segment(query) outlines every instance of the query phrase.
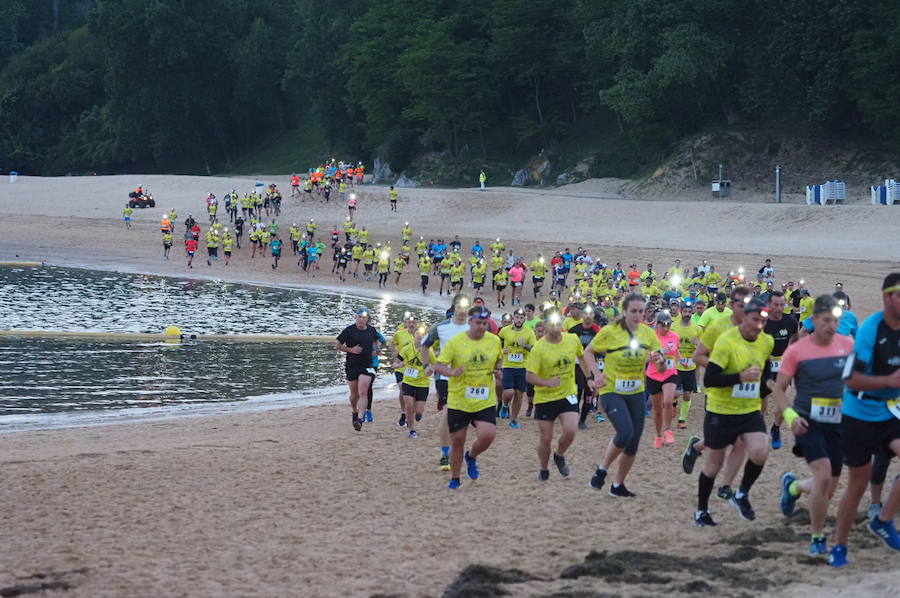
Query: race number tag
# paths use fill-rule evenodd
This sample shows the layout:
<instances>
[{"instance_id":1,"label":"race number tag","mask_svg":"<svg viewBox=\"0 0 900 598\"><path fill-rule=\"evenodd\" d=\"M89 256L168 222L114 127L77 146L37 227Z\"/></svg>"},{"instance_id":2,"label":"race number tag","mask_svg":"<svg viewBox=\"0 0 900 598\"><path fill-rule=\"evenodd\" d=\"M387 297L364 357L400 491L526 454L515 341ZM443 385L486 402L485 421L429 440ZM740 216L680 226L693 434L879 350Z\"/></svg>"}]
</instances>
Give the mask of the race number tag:
<instances>
[{"instance_id":1,"label":"race number tag","mask_svg":"<svg viewBox=\"0 0 900 598\"><path fill-rule=\"evenodd\" d=\"M900 399L895 399L886 402L887 407L894 417L900 419Z\"/></svg>"},{"instance_id":2,"label":"race number tag","mask_svg":"<svg viewBox=\"0 0 900 598\"><path fill-rule=\"evenodd\" d=\"M489 387L481 387L467 386L465 392L465 398L469 399L480 400L488 400L490 397Z\"/></svg>"},{"instance_id":3,"label":"race number tag","mask_svg":"<svg viewBox=\"0 0 900 598\"><path fill-rule=\"evenodd\" d=\"M694 366L694 361L690 358L686 358L682 357L679 361L679 365L683 368L689 368Z\"/></svg>"},{"instance_id":4,"label":"race number tag","mask_svg":"<svg viewBox=\"0 0 900 598\"><path fill-rule=\"evenodd\" d=\"M811 415L811 419L818 422L836 424L841 422L841 399L819 398L812 398Z\"/></svg>"},{"instance_id":5,"label":"race number tag","mask_svg":"<svg viewBox=\"0 0 900 598\"><path fill-rule=\"evenodd\" d=\"M573 394L574 395L568 395L566 398L570 404L574 405L577 404L578 400L577 396Z\"/></svg>"},{"instance_id":6,"label":"race number tag","mask_svg":"<svg viewBox=\"0 0 900 598\"><path fill-rule=\"evenodd\" d=\"M375 375L376 373L376 372L375 368L366 368L366 372L372 375Z\"/></svg>"},{"instance_id":7,"label":"race number tag","mask_svg":"<svg viewBox=\"0 0 900 598\"><path fill-rule=\"evenodd\" d=\"M666 359L665 362L665 366L667 370L675 369L675 363L674 359Z\"/></svg>"},{"instance_id":8,"label":"race number tag","mask_svg":"<svg viewBox=\"0 0 900 598\"><path fill-rule=\"evenodd\" d=\"M523 362L524 360L524 354L522 353L509 353L508 356L508 361L511 362Z\"/></svg>"},{"instance_id":9,"label":"race number tag","mask_svg":"<svg viewBox=\"0 0 900 598\"><path fill-rule=\"evenodd\" d=\"M407 377L412 378L418 378L419 374L419 369L411 367L406 367L404 371L404 375Z\"/></svg>"},{"instance_id":10,"label":"race number tag","mask_svg":"<svg viewBox=\"0 0 900 598\"><path fill-rule=\"evenodd\" d=\"M770 369L773 374L777 374L780 370L781 362L781 357L777 358L773 358L770 364Z\"/></svg>"},{"instance_id":11,"label":"race number tag","mask_svg":"<svg viewBox=\"0 0 900 598\"><path fill-rule=\"evenodd\" d=\"M616 392L629 394L638 392L643 390L644 384L643 376L639 378L617 378L615 385Z\"/></svg>"},{"instance_id":12,"label":"race number tag","mask_svg":"<svg viewBox=\"0 0 900 598\"><path fill-rule=\"evenodd\" d=\"M758 399L760 396L760 382L743 382L738 384L733 385L732 398L747 399Z\"/></svg>"}]
</instances>

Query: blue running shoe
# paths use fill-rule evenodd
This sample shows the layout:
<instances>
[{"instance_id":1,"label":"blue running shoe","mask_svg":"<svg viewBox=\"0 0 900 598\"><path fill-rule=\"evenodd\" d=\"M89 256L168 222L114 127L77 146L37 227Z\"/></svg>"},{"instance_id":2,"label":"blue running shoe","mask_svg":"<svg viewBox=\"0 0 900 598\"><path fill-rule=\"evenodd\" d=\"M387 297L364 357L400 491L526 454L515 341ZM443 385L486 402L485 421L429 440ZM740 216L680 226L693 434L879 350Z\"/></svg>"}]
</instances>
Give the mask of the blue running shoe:
<instances>
[{"instance_id":1,"label":"blue running shoe","mask_svg":"<svg viewBox=\"0 0 900 598\"><path fill-rule=\"evenodd\" d=\"M461 485L459 478L452 478L448 484L448 489L453 490L459 489Z\"/></svg>"},{"instance_id":2,"label":"blue running shoe","mask_svg":"<svg viewBox=\"0 0 900 598\"><path fill-rule=\"evenodd\" d=\"M595 416L595 421L600 422L604 422L606 421L605 417L598 412Z\"/></svg>"},{"instance_id":3,"label":"blue running shoe","mask_svg":"<svg viewBox=\"0 0 900 598\"><path fill-rule=\"evenodd\" d=\"M773 450L779 450L782 446L782 439L781 434L780 427L774 424L770 427L771 442L771 446Z\"/></svg>"},{"instance_id":4,"label":"blue running shoe","mask_svg":"<svg viewBox=\"0 0 900 598\"><path fill-rule=\"evenodd\" d=\"M501 419L507 419L509 416L509 407L506 405L501 405L498 416Z\"/></svg>"},{"instance_id":5,"label":"blue running shoe","mask_svg":"<svg viewBox=\"0 0 900 598\"><path fill-rule=\"evenodd\" d=\"M886 522L882 522L878 516L871 518L868 529L885 543L886 546L896 551L900 551L900 536L895 527L893 520Z\"/></svg>"},{"instance_id":6,"label":"blue running shoe","mask_svg":"<svg viewBox=\"0 0 900 598\"><path fill-rule=\"evenodd\" d=\"M510 428L513 429L520 429L520 426L516 420L510 420L509 425Z\"/></svg>"},{"instance_id":7,"label":"blue running shoe","mask_svg":"<svg viewBox=\"0 0 900 598\"><path fill-rule=\"evenodd\" d=\"M465 451L464 457L467 467L467 474L470 479L475 480L479 478L479 471L477 467L476 458L469 457L469 452Z\"/></svg>"},{"instance_id":8,"label":"blue running shoe","mask_svg":"<svg viewBox=\"0 0 900 598\"><path fill-rule=\"evenodd\" d=\"M834 545L829 552L828 563L831 567L839 568L848 565L847 552L847 547L844 545Z\"/></svg>"},{"instance_id":9,"label":"blue running shoe","mask_svg":"<svg viewBox=\"0 0 900 598\"><path fill-rule=\"evenodd\" d=\"M809 549L809 554L812 556L819 556L828 554L826 539L824 535L820 536L814 536L812 537Z\"/></svg>"},{"instance_id":10,"label":"blue running shoe","mask_svg":"<svg viewBox=\"0 0 900 598\"><path fill-rule=\"evenodd\" d=\"M365 421L368 422L373 422L374 420L373 414L372 414L371 410L366 410L365 413Z\"/></svg>"},{"instance_id":11,"label":"blue running shoe","mask_svg":"<svg viewBox=\"0 0 900 598\"><path fill-rule=\"evenodd\" d=\"M781 488L780 507L784 516L789 517L794 513L797 497L792 496L789 490L790 485L797 479L792 472L786 472L781 479Z\"/></svg>"}]
</instances>

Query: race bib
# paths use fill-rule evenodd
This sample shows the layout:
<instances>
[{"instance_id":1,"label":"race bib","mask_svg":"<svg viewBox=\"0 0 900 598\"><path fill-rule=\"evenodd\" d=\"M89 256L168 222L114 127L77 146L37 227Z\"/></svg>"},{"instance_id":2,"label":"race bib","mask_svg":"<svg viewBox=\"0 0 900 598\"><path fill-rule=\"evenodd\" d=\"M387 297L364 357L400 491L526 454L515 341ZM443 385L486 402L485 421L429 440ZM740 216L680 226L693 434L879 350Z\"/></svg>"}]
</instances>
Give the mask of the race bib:
<instances>
[{"instance_id":1,"label":"race bib","mask_svg":"<svg viewBox=\"0 0 900 598\"><path fill-rule=\"evenodd\" d=\"M644 384L643 376L639 378L617 378L615 385L615 389L617 392L629 394L643 390Z\"/></svg>"},{"instance_id":2,"label":"race bib","mask_svg":"<svg viewBox=\"0 0 900 598\"><path fill-rule=\"evenodd\" d=\"M682 357L679 361L679 365L683 368L689 368L694 366L694 361L690 358L686 358Z\"/></svg>"},{"instance_id":3,"label":"race bib","mask_svg":"<svg viewBox=\"0 0 900 598\"><path fill-rule=\"evenodd\" d=\"M478 400L489 400L490 396L489 387L481 386L468 386L465 390L465 398L469 399Z\"/></svg>"},{"instance_id":4,"label":"race bib","mask_svg":"<svg viewBox=\"0 0 900 598\"><path fill-rule=\"evenodd\" d=\"M419 369L411 367L406 367L404 371L404 375L407 377L412 378L418 378L419 374Z\"/></svg>"},{"instance_id":5,"label":"race bib","mask_svg":"<svg viewBox=\"0 0 900 598\"><path fill-rule=\"evenodd\" d=\"M777 374L780 370L781 362L781 357L777 358L773 358L770 364L770 369L773 374Z\"/></svg>"},{"instance_id":6,"label":"race bib","mask_svg":"<svg viewBox=\"0 0 900 598\"><path fill-rule=\"evenodd\" d=\"M577 404L578 400L577 396L573 394L574 395L568 395L566 398L570 404L574 405Z\"/></svg>"},{"instance_id":7,"label":"race bib","mask_svg":"<svg viewBox=\"0 0 900 598\"><path fill-rule=\"evenodd\" d=\"M509 363L510 362L523 362L524 360L524 354L522 353L511 353L507 355Z\"/></svg>"},{"instance_id":8,"label":"race bib","mask_svg":"<svg viewBox=\"0 0 900 598\"><path fill-rule=\"evenodd\" d=\"M674 359L666 359L665 364L666 369L668 370L675 369L675 363Z\"/></svg>"},{"instance_id":9,"label":"race bib","mask_svg":"<svg viewBox=\"0 0 900 598\"><path fill-rule=\"evenodd\" d=\"M841 399L819 398L812 398L811 413L811 419L818 422L836 424L841 422Z\"/></svg>"},{"instance_id":10,"label":"race bib","mask_svg":"<svg viewBox=\"0 0 900 598\"><path fill-rule=\"evenodd\" d=\"M366 372L372 375L375 375L376 373L376 372L375 368L366 368Z\"/></svg>"},{"instance_id":11,"label":"race bib","mask_svg":"<svg viewBox=\"0 0 900 598\"><path fill-rule=\"evenodd\" d=\"M900 419L900 399L895 399L886 402L887 407L894 417Z\"/></svg>"},{"instance_id":12,"label":"race bib","mask_svg":"<svg viewBox=\"0 0 900 598\"><path fill-rule=\"evenodd\" d=\"M732 398L747 399L758 399L760 396L760 383L758 382L744 382L733 385Z\"/></svg>"}]
</instances>

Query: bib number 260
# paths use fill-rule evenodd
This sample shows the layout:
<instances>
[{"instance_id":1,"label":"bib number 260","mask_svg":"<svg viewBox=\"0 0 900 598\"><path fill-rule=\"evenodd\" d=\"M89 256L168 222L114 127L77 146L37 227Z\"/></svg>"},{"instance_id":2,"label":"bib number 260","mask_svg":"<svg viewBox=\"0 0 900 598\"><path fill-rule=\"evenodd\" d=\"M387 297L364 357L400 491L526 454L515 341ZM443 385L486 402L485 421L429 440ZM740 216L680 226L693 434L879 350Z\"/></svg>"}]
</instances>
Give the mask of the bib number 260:
<instances>
[{"instance_id":1,"label":"bib number 260","mask_svg":"<svg viewBox=\"0 0 900 598\"><path fill-rule=\"evenodd\" d=\"M467 386L465 392L465 398L469 399L480 400L487 400L490 398L489 387Z\"/></svg>"}]
</instances>

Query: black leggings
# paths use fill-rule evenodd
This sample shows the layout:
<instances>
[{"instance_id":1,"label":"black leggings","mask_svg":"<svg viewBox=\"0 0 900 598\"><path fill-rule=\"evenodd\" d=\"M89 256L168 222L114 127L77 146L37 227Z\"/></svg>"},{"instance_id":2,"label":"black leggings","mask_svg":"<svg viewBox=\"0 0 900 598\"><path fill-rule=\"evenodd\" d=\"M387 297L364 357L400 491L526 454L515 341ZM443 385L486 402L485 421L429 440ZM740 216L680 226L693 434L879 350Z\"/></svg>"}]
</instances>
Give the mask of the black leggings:
<instances>
[{"instance_id":1,"label":"black leggings","mask_svg":"<svg viewBox=\"0 0 900 598\"><path fill-rule=\"evenodd\" d=\"M629 456L636 455L643 430L645 415L643 392L631 395L622 395L615 393L607 393L600 396L602 405L607 417L611 422L616 432L612 442L616 447L624 449L624 453Z\"/></svg>"},{"instance_id":2,"label":"black leggings","mask_svg":"<svg viewBox=\"0 0 900 598\"><path fill-rule=\"evenodd\" d=\"M579 399L582 401L580 416L580 422L585 422L592 405L590 389L587 385L587 381L580 367L576 363L575 368L575 376L578 394Z\"/></svg>"}]
</instances>

